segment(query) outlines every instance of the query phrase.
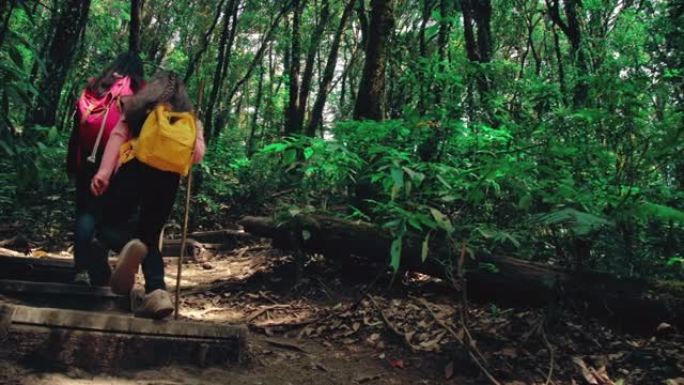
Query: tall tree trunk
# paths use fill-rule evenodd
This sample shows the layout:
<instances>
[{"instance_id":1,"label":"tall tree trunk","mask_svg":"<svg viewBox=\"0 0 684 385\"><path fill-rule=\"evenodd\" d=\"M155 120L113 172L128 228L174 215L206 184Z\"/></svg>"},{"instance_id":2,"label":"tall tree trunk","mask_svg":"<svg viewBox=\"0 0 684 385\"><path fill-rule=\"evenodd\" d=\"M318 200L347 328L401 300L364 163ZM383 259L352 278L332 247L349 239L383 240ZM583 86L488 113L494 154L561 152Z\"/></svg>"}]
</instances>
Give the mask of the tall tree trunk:
<instances>
[{"instance_id":1,"label":"tall tree trunk","mask_svg":"<svg viewBox=\"0 0 684 385\"><path fill-rule=\"evenodd\" d=\"M42 99L37 99L37 104L35 110L30 119L30 123L46 126L51 126L55 124L56 113L61 91L70 68L78 46L78 40L86 26L90 5L90 0L70 0L65 2L58 18L56 27L48 53L45 64L47 75L42 77L37 88L41 90Z\"/></svg>"},{"instance_id":2,"label":"tall tree trunk","mask_svg":"<svg viewBox=\"0 0 684 385\"><path fill-rule=\"evenodd\" d=\"M565 82L565 73L562 54L560 46L560 40L554 24L552 30L554 42L554 50L556 58L558 70L558 76L559 86L562 102L565 103L565 97L567 94Z\"/></svg>"},{"instance_id":3,"label":"tall tree trunk","mask_svg":"<svg viewBox=\"0 0 684 385\"><path fill-rule=\"evenodd\" d=\"M462 0L461 5L463 14L464 30L464 35L465 45L467 57L471 62L475 62L479 61L479 55L477 46L475 38L474 26L474 22L472 14L473 12L472 7L470 4L470 0Z\"/></svg>"},{"instance_id":4,"label":"tall tree trunk","mask_svg":"<svg viewBox=\"0 0 684 385\"><path fill-rule=\"evenodd\" d=\"M215 130L214 125L214 109L218 96L219 90L222 84L222 80L221 76L225 64L226 56L227 46L233 39L230 35L231 29L229 24L237 22L236 16L232 13L235 8L235 3L239 0L229 0L224 11L222 26L222 30L219 42L219 47L217 57L217 64L215 68L212 86L205 110L205 135L207 142L211 141Z\"/></svg>"},{"instance_id":5,"label":"tall tree trunk","mask_svg":"<svg viewBox=\"0 0 684 385\"><path fill-rule=\"evenodd\" d=\"M293 0L293 9L290 54L289 79L289 101L285 116L285 134L288 135L294 134L300 131L297 124L298 120L299 104L299 83L301 64L300 65L301 46L300 27L302 11L304 6L302 0Z\"/></svg>"},{"instance_id":6,"label":"tall tree trunk","mask_svg":"<svg viewBox=\"0 0 684 385\"><path fill-rule=\"evenodd\" d=\"M142 4L142 0L131 0L131 18L129 26L129 51L139 54L141 49L140 37L141 19Z\"/></svg>"},{"instance_id":7,"label":"tall tree trunk","mask_svg":"<svg viewBox=\"0 0 684 385\"><path fill-rule=\"evenodd\" d=\"M330 92L338 57L339 50L342 37L346 29L347 21L351 14L353 7L357 0L349 0L343 12L333 40L320 83L318 93L313 108L310 121L305 133L309 136L314 136L317 129L322 126L324 108L326 103L327 97ZM344 100L344 78L343 76L342 94L340 99Z\"/></svg>"},{"instance_id":8,"label":"tall tree trunk","mask_svg":"<svg viewBox=\"0 0 684 385\"><path fill-rule=\"evenodd\" d=\"M451 23L449 19L451 12L451 2L448 0L439 0L440 12L441 19L440 23L440 27L438 33L438 56L441 62L447 59L447 51L449 39L449 35L451 28Z\"/></svg>"},{"instance_id":9,"label":"tall tree trunk","mask_svg":"<svg viewBox=\"0 0 684 385\"><path fill-rule=\"evenodd\" d=\"M12 0L10 1L6 0L2 0L0 8L0 18L2 21L2 26L0 26L0 47L2 47L6 34L9 29L10 19L16 5L16 0Z\"/></svg>"},{"instance_id":10,"label":"tall tree trunk","mask_svg":"<svg viewBox=\"0 0 684 385\"><path fill-rule=\"evenodd\" d=\"M547 5L549 16L553 22L561 29L571 45L571 56L576 68L576 78L573 93L573 103L576 108L584 107L587 103L588 93L588 84L583 78L589 72L589 67L586 56L582 47L582 33L578 13L578 9L581 5L581 0L564 0L564 10L567 21L563 21L560 15L559 4L559 0L547 0Z\"/></svg>"},{"instance_id":11,"label":"tall tree trunk","mask_svg":"<svg viewBox=\"0 0 684 385\"><path fill-rule=\"evenodd\" d=\"M226 100L231 101L239 89L250 79L253 72L261 62L267 47L269 47L275 30L283 16L288 12L293 3L291 2L285 4L280 12L273 20L266 33L265 33L260 46L257 51L247 70L240 80L236 82L230 90L225 98Z\"/></svg>"},{"instance_id":12,"label":"tall tree trunk","mask_svg":"<svg viewBox=\"0 0 684 385\"><path fill-rule=\"evenodd\" d=\"M232 100L232 95L229 99L223 97L225 91L223 86L229 69L231 65L232 52L237 33L238 19L238 15L240 0L234 2L234 7L232 11L232 21L229 41L226 47L224 63L221 70L220 80L221 80L218 92L219 105L217 106L218 112L217 121L222 118L222 121L230 121L230 116L223 116L229 113ZM214 136L218 136L225 125L217 124L214 127Z\"/></svg>"},{"instance_id":13,"label":"tall tree trunk","mask_svg":"<svg viewBox=\"0 0 684 385\"><path fill-rule=\"evenodd\" d=\"M479 61L482 63L490 63L492 56L492 38L490 21L492 12L491 0L471 0L474 5L474 10L475 20L477 24L477 38L479 54L480 56Z\"/></svg>"},{"instance_id":14,"label":"tall tree trunk","mask_svg":"<svg viewBox=\"0 0 684 385\"><path fill-rule=\"evenodd\" d=\"M668 7L668 16L670 24L670 28L666 36L666 43L669 53L666 57L665 61L672 70L673 75L670 81L674 84L675 90L674 95L679 104L679 111L684 111L684 74L681 70L684 66L684 3L678 0L670 0Z\"/></svg>"},{"instance_id":15,"label":"tall tree trunk","mask_svg":"<svg viewBox=\"0 0 684 385\"><path fill-rule=\"evenodd\" d=\"M468 59L473 62L484 63L490 62L492 57L492 46L493 48L490 22L492 10L491 5L491 0L462 0L461 3L463 12L464 24L464 34ZM484 73L480 73L477 78L477 82L481 97L489 91L489 83ZM473 26L477 27L476 32Z\"/></svg>"},{"instance_id":16,"label":"tall tree trunk","mask_svg":"<svg viewBox=\"0 0 684 385\"><path fill-rule=\"evenodd\" d=\"M275 106L274 102L276 91L274 91L274 84L276 77L276 62L273 50L273 43L270 43L268 51L268 80L267 93L265 101L265 108L263 120L264 120L264 125L268 125L269 130L273 130L274 126ZM263 138L265 130L265 126L261 133L261 137Z\"/></svg>"},{"instance_id":17,"label":"tall tree trunk","mask_svg":"<svg viewBox=\"0 0 684 385\"><path fill-rule=\"evenodd\" d=\"M363 119L382 120L384 116L383 102L385 89L385 68L387 56L388 41L394 25L393 9L395 0L372 0L371 22L369 28L369 36L366 51L366 58L362 78L355 105L354 114L354 119Z\"/></svg>"},{"instance_id":18,"label":"tall tree trunk","mask_svg":"<svg viewBox=\"0 0 684 385\"><path fill-rule=\"evenodd\" d=\"M421 58L426 59L428 56L428 52L426 34L427 25L430 19L434 5L434 0L422 0L423 4L420 27L419 28L419 54ZM419 88L418 110L421 115L425 114L427 99L427 86L424 71L420 70L417 73Z\"/></svg>"},{"instance_id":19,"label":"tall tree trunk","mask_svg":"<svg viewBox=\"0 0 684 385\"><path fill-rule=\"evenodd\" d=\"M366 49L368 43L369 27L368 15L365 9L365 0L358 0L356 9L361 33L361 44L364 50Z\"/></svg>"},{"instance_id":20,"label":"tall tree trunk","mask_svg":"<svg viewBox=\"0 0 684 385\"><path fill-rule=\"evenodd\" d=\"M328 2L324 1L320 14L319 20L315 28L309 44L306 61L299 92L298 110L296 116L296 132L301 132L307 108L308 98L310 94L313 77L314 66L320 44L330 17L329 6ZM307 134L310 132L307 129Z\"/></svg>"},{"instance_id":21,"label":"tall tree trunk","mask_svg":"<svg viewBox=\"0 0 684 385\"><path fill-rule=\"evenodd\" d=\"M344 115L345 108L347 84L347 78L348 78L347 74L343 73L341 77L341 84L339 102L338 109L339 107L340 116ZM345 65L349 65L350 59L345 58L348 56L343 53L343 57L345 61ZM323 126L323 116L322 116L324 108L321 108L321 113L320 119L321 123L318 125ZM344 51L349 51L346 47Z\"/></svg>"},{"instance_id":22,"label":"tall tree trunk","mask_svg":"<svg viewBox=\"0 0 684 385\"><path fill-rule=\"evenodd\" d=\"M209 28L203 36L200 47L195 54L191 59L189 63L183 80L187 83L187 82L194 72L197 64L204 53L207 50L211 36L218 23L222 12L221 11L226 0L220 0L220 1L216 9L216 13L212 22Z\"/></svg>"},{"instance_id":23,"label":"tall tree trunk","mask_svg":"<svg viewBox=\"0 0 684 385\"><path fill-rule=\"evenodd\" d=\"M451 2L448 0L439 0L440 14L441 17L440 26L438 33L438 56L440 63L440 67L441 71L446 71L447 51L448 50L449 36L451 29L450 15L451 11ZM434 89L436 104L441 106L443 94L442 85L440 84Z\"/></svg>"},{"instance_id":24,"label":"tall tree trunk","mask_svg":"<svg viewBox=\"0 0 684 385\"><path fill-rule=\"evenodd\" d=\"M251 159L251 156L254 152L254 140L258 122L258 117L262 101L263 88L263 84L265 71L264 64L260 65L259 78L257 89L254 111L251 121L250 126L250 134L247 143L247 157Z\"/></svg>"}]
</instances>

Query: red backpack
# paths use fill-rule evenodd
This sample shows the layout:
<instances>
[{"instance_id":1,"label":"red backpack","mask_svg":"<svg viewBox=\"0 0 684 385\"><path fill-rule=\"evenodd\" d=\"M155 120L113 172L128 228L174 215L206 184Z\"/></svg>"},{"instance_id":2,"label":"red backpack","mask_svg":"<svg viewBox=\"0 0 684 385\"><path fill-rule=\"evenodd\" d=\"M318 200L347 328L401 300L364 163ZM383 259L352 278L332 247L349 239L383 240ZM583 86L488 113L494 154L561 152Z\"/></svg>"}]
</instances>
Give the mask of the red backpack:
<instances>
[{"instance_id":1,"label":"red backpack","mask_svg":"<svg viewBox=\"0 0 684 385\"><path fill-rule=\"evenodd\" d=\"M131 80L129 77L122 77L117 79L105 94L99 95L88 88L85 89L77 101L77 109L80 114L79 137L79 147L80 153L91 152L87 159L91 163L96 163L96 156L99 151L103 150L108 140L112 130L121 118L121 105L120 100L122 96L132 95Z\"/></svg>"}]
</instances>

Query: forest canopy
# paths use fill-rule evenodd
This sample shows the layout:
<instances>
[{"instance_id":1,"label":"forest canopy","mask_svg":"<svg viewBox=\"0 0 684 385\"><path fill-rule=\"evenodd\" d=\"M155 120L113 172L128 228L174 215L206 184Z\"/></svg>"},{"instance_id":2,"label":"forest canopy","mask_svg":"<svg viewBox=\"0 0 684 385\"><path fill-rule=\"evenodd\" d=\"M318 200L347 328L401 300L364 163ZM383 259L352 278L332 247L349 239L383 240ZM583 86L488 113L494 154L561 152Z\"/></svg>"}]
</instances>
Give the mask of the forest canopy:
<instances>
[{"instance_id":1,"label":"forest canopy","mask_svg":"<svg viewBox=\"0 0 684 385\"><path fill-rule=\"evenodd\" d=\"M505 255L557 264L573 270L594 269L630 276L681 276L684 271L684 139L684 4L675 0L189 0L9 0L0 2L0 215L6 223L18 221L28 229L39 229L49 242L59 242L71 228L73 191L63 166L74 115L74 102L89 78L97 75L120 53L131 49L142 56L148 78L158 69L173 69L185 79L208 144L206 161L194 169L192 228L216 228L243 214L274 214L282 220L313 212L375 223L392 234L391 266L400 267L402 244L409 235L421 238L424 259L444 240L472 255Z\"/></svg>"}]
</instances>

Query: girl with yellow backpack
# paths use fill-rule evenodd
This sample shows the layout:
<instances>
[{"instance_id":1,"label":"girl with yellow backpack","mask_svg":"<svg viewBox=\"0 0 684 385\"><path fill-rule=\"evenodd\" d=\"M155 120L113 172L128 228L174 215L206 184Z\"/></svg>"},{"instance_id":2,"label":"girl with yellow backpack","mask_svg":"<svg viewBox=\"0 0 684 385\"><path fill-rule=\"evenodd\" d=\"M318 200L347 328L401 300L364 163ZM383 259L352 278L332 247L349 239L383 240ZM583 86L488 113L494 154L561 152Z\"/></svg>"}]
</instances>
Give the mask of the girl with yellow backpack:
<instances>
[{"instance_id":1,"label":"girl with yellow backpack","mask_svg":"<svg viewBox=\"0 0 684 385\"><path fill-rule=\"evenodd\" d=\"M159 246L160 233L172 210L181 177L187 175L192 164L200 162L205 152L205 147L201 123L195 119L192 106L183 83L174 72L159 72L137 95L122 98L123 116L110 135L99 170L92 179L91 190L97 197L109 190L105 198L102 223L102 228L122 228L139 209L139 217L133 239L123 246L110 282L113 291L120 294L131 294L138 268L142 264L145 281L145 294L141 305L136 312L140 316L163 318L173 312L174 308L164 283L164 266Z\"/></svg>"}]
</instances>

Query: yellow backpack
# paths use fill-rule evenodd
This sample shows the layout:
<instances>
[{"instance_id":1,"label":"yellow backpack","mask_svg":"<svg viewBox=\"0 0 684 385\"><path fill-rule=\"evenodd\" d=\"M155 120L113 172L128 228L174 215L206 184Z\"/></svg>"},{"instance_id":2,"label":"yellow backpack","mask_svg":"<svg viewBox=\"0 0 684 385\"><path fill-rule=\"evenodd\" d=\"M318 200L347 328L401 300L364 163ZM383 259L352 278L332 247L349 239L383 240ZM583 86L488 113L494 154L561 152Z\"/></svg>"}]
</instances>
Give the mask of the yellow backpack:
<instances>
[{"instance_id":1,"label":"yellow backpack","mask_svg":"<svg viewBox=\"0 0 684 385\"><path fill-rule=\"evenodd\" d=\"M181 113L172 111L164 104L160 104L148 115L141 129L139 136L123 144L120 150L120 159L122 164L127 162L134 157L140 161L152 167L165 171L175 172L186 177L191 166L193 153L197 130L194 115L188 112Z\"/></svg>"}]
</instances>

